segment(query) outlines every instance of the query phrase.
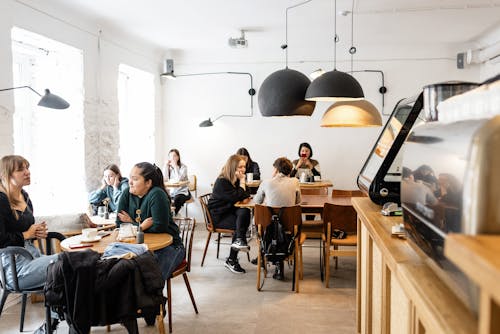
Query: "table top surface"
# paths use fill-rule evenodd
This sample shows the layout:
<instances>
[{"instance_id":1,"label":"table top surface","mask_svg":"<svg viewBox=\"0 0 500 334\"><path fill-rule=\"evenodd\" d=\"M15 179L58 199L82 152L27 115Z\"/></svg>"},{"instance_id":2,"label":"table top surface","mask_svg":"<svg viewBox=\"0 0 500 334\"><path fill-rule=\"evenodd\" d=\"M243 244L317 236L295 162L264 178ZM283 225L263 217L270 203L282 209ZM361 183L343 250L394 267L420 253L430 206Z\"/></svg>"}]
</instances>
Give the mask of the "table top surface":
<instances>
[{"instance_id":1,"label":"table top surface","mask_svg":"<svg viewBox=\"0 0 500 334\"><path fill-rule=\"evenodd\" d=\"M329 187L333 187L333 185L332 181L325 179L323 179L319 181L309 182L299 182L300 188L316 188Z\"/></svg>"},{"instance_id":2,"label":"table top surface","mask_svg":"<svg viewBox=\"0 0 500 334\"><path fill-rule=\"evenodd\" d=\"M302 200L300 204L301 208L323 208L324 204L327 203L350 206L351 204L351 197L334 197L327 195L301 195ZM236 207L249 208L253 208L256 204L253 200L253 198L249 198L245 200L240 201L235 204Z\"/></svg>"},{"instance_id":3,"label":"table top surface","mask_svg":"<svg viewBox=\"0 0 500 334\"><path fill-rule=\"evenodd\" d=\"M114 230L108 235L104 236L99 240L92 242L88 243L82 242L82 234L77 235L64 239L61 243L61 248L65 251L77 251L84 250L89 248L97 252L102 254L108 245L114 242L117 242L118 230ZM167 233L144 233L144 243L148 245L149 250L153 251L159 249L169 246L174 241L171 235ZM76 248L69 247L78 244L87 244L91 245L90 247ZM135 238L130 240L130 243L135 243Z\"/></svg>"},{"instance_id":4,"label":"table top surface","mask_svg":"<svg viewBox=\"0 0 500 334\"><path fill-rule=\"evenodd\" d=\"M177 188L181 187L186 186L190 183L189 180L186 180L184 181L173 182L169 181L164 182L165 187L170 188Z\"/></svg>"}]
</instances>

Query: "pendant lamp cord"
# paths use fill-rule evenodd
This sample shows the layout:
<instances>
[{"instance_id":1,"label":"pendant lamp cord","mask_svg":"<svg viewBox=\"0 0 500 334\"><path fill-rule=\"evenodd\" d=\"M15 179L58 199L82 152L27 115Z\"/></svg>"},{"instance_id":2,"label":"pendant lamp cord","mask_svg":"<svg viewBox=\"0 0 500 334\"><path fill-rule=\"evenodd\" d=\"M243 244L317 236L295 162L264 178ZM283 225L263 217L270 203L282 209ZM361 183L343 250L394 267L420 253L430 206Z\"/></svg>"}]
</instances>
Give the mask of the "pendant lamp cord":
<instances>
[{"instance_id":1,"label":"pendant lamp cord","mask_svg":"<svg viewBox=\"0 0 500 334\"><path fill-rule=\"evenodd\" d=\"M338 41L337 33L336 28L336 0L334 0L334 9L333 13L334 17L334 72L336 69L336 45Z\"/></svg>"},{"instance_id":2,"label":"pendant lamp cord","mask_svg":"<svg viewBox=\"0 0 500 334\"><path fill-rule=\"evenodd\" d=\"M356 54L356 49L354 45L354 0L352 1L351 18L351 47L349 51L349 52L351 56L351 72L353 72L353 57L355 52Z\"/></svg>"},{"instance_id":3,"label":"pendant lamp cord","mask_svg":"<svg viewBox=\"0 0 500 334\"><path fill-rule=\"evenodd\" d=\"M292 6L286 8L285 15L285 44L284 44L280 47L285 50L285 53L286 69L288 69L288 11L293 8L301 6L312 1L313 0L308 0L303 2L302 2Z\"/></svg>"}]
</instances>

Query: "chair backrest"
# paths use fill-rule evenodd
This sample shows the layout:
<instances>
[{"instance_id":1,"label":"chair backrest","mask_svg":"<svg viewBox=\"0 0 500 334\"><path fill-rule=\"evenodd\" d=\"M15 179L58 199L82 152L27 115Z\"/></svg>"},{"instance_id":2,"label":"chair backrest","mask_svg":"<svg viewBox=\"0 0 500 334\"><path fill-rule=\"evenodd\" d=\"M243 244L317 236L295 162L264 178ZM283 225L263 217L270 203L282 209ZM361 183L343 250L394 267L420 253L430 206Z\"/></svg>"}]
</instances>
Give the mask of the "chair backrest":
<instances>
[{"instance_id":1,"label":"chair backrest","mask_svg":"<svg viewBox=\"0 0 500 334\"><path fill-rule=\"evenodd\" d=\"M189 181L189 185L188 188L190 192L194 192L196 198L197 194L197 179L196 175L189 175L188 177Z\"/></svg>"},{"instance_id":2,"label":"chair backrest","mask_svg":"<svg viewBox=\"0 0 500 334\"><path fill-rule=\"evenodd\" d=\"M360 190L349 190L333 189L332 192L332 197L363 197L366 195Z\"/></svg>"},{"instance_id":3,"label":"chair backrest","mask_svg":"<svg viewBox=\"0 0 500 334\"><path fill-rule=\"evenodd\" d=\"M328 188L326 187L316 187L314 188L301 188L300 190L302 195L328 195Z\"/></svg>"},{"instance_id":4,"label":"chair backrest","mask_svg":"<svg viewBox=\"0 0 500 334\"><path fill-rule=\"evenodd\" d=\"M346 205L338 205L329 203L325 203L324 205L323 212L324 230L326 233L326 227L328 223L331 223L331 229L340 229L345 231L349 233L357 233L357 214L355 210L352 206Z\"/></svg>"},{"instance_id":5,"label":"chair backrest","mask_svg":"<svg viewBox=\"0 0 500 334\"><path fill-rule=\"evenodd\" d=\"M187 263L187 271L190 272L191 262L191 257L193 240L196 221L194 218L187 217L185 218L179 218L175 217L174 220L179 227L181 239L184 245L186 254L185 258Z\"/></svg>"},{"instance_id":6,"label":"chair backrest","mask_svg":"<svg viewBox=\"0 0 500 334\"><path fill-rule=\"evenodd\" d=\"M295 205L297 206L285 207L282 212L281 222L285 230L289 232L294 232L294 227L302 225L302 218L301 213L302 213L300 205ZM271 213L268 206L256 204L254 210L254 219L257 226L262 225L261 231L265 231L265 228L270 224L271 220ZM279 214L280 208L273 207L272 210L275 214Z\"/></svg>"},{"instance_id":7,"label":"chair backrest","mask_svg":"<svg viewBox=\"0 0 500 334\"><path fill-rule=\"evenodd\" d=\"M208 202L210 199L212 194L208 193L200 196L198 198L200 202L205 221L205 224L208 231L213 231L214 227L211 215L208 206Z\"/></svg>"}]
</instances>

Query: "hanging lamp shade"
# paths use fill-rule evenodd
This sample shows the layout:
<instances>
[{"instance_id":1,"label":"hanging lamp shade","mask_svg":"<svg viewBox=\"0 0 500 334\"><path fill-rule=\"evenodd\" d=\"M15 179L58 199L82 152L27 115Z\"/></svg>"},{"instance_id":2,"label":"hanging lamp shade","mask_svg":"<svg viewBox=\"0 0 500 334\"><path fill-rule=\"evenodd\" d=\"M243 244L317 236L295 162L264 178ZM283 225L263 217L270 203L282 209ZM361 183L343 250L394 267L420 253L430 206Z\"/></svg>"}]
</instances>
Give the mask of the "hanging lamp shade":
<instances>
[{"instance_id":1,"label":"hanging lamp shade","mask_svg":"<svg viewBox=\"0 0 500 334\"><path fill-rule=\"evenodd\" d=\"M309 101L338 101L347 100L364 99L364 93L362 88L358 81L352 76L344 72L334 70L325 73L314 80L309 86L305 95L305 99Z\"/></svg>"},{"instance_id":2,"label":"hanging lamp shade","mask_svg":"<svg viewBox=\"0 0 500 334\"><path fill-rule=\"evenodd\" d=\"M376 107L373 104L366 100L355 100L353 101L341 101L335 103L329 107L323 116L321 123L321 127L365 127L382 126L382 119L380 114Z\"/></svg>"},{"instance_id":3,"label":"hanging lamp shade","mask_svg":"<svg viewBox=\"0 0 500 334\"><path fill-rule=\"evenodd\" d=\"M315 102L304 100L305 94L310 82L306 75L298 71L286 68L286 69L276 71L271 74L263 81L258 94L258 103L261 114L266 117L275 116L309 116L313 113L315 106Z\"/></svg>"}]
</instances>

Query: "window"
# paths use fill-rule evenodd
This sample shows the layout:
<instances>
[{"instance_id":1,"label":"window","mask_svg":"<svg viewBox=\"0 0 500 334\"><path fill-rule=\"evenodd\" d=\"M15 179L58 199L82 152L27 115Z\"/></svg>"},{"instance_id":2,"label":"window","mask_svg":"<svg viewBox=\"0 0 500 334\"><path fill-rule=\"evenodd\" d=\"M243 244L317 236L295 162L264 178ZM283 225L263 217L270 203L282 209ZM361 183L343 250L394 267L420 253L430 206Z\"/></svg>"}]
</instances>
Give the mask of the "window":
<instances>
[{"instance_id":1,"label":"window","mask_svg":"<svg viewBox=\"0 0 500 334\"><path fill-rule=\"evenodd\" d=\"M120 168L124 176L128 176L131 169L134 164L144 161L153 162L155 156L154 129L154 78L153 74L140 70L124 64L120 64L119 69L118 87L119 109L120 139L119 155L121 164Z\"/></svg>"},{"instance_id":2,"label":"window","mask_svg":"<svg viewBox=\"0 0 500 334\"><path fill-rule=\"evenodd\" d=\"M36 216L45 215L71 213L86 211L88 204L85 186L84 136L83 119L83 56L81 50L34 33L15 27L11 31L13 62L13 78L14 86L30 86L42 95L47 87L54 93L62 97L70 103L70 108L62 110L50 109L36 106L40 97L28 89L18 89L14 91L15 102L14 123L14 152L27 158L31 165L31 184L28 191L33 202Z\"/></svg>"}]
</instances>

